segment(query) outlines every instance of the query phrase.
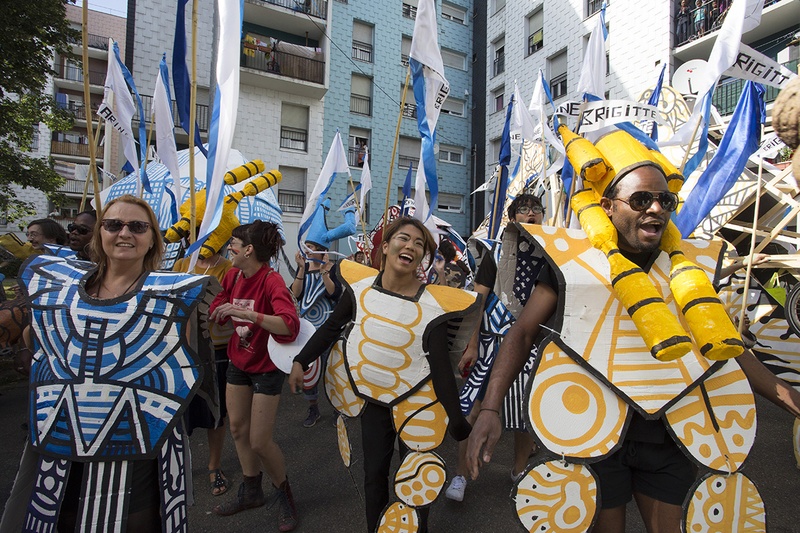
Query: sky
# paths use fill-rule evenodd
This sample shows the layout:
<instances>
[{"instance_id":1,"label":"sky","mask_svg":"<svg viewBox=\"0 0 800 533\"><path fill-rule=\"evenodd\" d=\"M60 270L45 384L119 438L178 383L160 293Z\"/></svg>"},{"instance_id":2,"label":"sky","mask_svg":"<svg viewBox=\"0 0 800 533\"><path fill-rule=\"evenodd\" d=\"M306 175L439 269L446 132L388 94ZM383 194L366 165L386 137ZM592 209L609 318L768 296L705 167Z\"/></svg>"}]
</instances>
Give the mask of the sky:
<instances>
[{"instance_id":1,"label":"sky","mask_svg":"<svg viewBox=\"0 0 800 533\"><path fill-rule=\"evenodd\" d=\"M93 10L111 14L116 16L127 17L127 0L77 0L75 5L82 6L84 1L88 1L88 7Z\"/></svg>"}]
</instances>

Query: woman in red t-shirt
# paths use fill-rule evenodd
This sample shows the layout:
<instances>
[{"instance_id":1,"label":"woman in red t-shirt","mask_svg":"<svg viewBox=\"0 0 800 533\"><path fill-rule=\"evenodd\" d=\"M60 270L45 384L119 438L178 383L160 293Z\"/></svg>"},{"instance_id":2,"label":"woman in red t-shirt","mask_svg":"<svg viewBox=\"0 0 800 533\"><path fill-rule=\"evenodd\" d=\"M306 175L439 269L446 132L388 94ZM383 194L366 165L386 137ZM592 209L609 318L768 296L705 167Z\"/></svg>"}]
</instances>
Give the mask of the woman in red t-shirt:
<instances>
[{"instance_id":1,"label":"woman in red t-shirt","mask_svg":"<svg viewBox=\"0 0 800 533\"><path fill-rule=\"evenodd\" d=\"M222 324L232 319L234 331L227 348L230 362L227 373L227 407L232 434L243 473L243 482L236 499L214 508L214 513L225 516L264 505L266 500L261 484L263 467L276 489L279 506L279 531L291 531L297 525L297 514L287 478L283 453L273 439L273 429L285 375L274 365L266 348L270 334L279 342L292 342L299 332L299 319L291 296L281 276L268 265L277 255L282 239L275 224L258 221L233 229L229 250L233 266L223 278L221 291L211 305L210 319Z\"/></svg>"}]
</instances>

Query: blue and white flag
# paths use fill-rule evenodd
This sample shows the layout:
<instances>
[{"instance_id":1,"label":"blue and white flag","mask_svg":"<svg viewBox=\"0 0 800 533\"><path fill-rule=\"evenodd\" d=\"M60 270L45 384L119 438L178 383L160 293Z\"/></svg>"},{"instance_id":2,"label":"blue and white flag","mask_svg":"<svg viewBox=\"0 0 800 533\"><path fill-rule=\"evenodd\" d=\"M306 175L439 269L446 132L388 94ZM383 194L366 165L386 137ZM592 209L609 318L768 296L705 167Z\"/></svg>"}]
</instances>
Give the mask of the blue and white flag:
<instances>
[{"instance_id":1,"label":"blue and white flag","mask_svg":"<svg viewBox=\"0 0 800 533\"><path fill-rule=\"evenodd\" d=\"M411 183L413 171L413 162L409 162L409 166L402 190L403 194L403 198L400 205L401 209L401 216L410 216L410 211L413 204L413 200L411 197Z\"/></svg>"},{"instance_id":2,"label":"blue and white flag","mask_svg":"<svg viewBox=\"0 0 800 533\"><path fill-rule=\"evenodd\" d=\"M365 213L365 208L366 196L372 188L371 173L369 165L369 152L367 151L364 158L364 164L362 168L361 177L359 185L361 188L359 202L361 212L360 217Z\"/></svg>"},{"instance_id":3,"label":"blue and white flag","mask_svg":"<svg viewBox=\"0 0 800 533\"><path fill-rule=\"evenodd\" d=\"M420 165L417 171L415 190L415 217L424 222L428 221L430 210L425 193L426 184L430 193L431 205L438 206L438 181L434 148L436 141L436 126L442 105L449 93L450 87L444 75L444 67L439 47L435 5L435 0L419 0L413 36L409 56L417 114L418 125L421 141Z\"/></svg>"},{"instance_id":4,"label":"blue and white flag","mask_svg":"<svg viewBox=\"0 0 800 533\"><path fill-rule=\"evenodd\" d=\"M692 114L685 124L677 131L669 141L659 144L663 146L680 145L687 145L687 150L692 148L688 145L699 122L703 121L698 151L687 162L683 170L684 176L689 176L699 165L705 155L707 148L707 140L708 122L714 89L721 75L735 63L740 47L742 35L759 25L763 6L763 0L734 0L728 10L709 57L707 68L693 82L696 86L698 96Z\"/></svg>"},{"instance_id":5,"label":"blue and white flag","mask_svg":"<svg viewBox=\"0 0 800 533\"><path fill-rule=\"evenodd\" d=\"M190 130L191 82L186 62L186 47L185 10L188 0L177 0L177 6L176 25L173 50L173 82L175 90L175 97L182 129L190 136ZM209 157L207 151L203 144L196 120L194 126L195 144L205 156Z\"/></svg>"},{"instance_id":6,"label":"blue and white flag","mask_svg":"<svg viewBox=\"0 0 800 533\"><path fill-rule=\"evenodd\" d=\"M362 186L361 182L355 185L355 190L347 195L342 203L336 211L344 211L348 209L355 208L357 204L357 199L356 197L358 194L360 199L360 193Z\"/></svg>"},{"instance_id":7,"label":"blue and white flag","mask_svg":"<svg viewBox=\"0 0 800 533\"><path fill-rule=\"evenodd\" d=\"M510 164L511 156L510 125L513 109L515 102L515 95L512 95L508 105L504 127L501 139L499 158L500 174L495 184L491 212L489 217L487 235L490 240L495 240L502 225L502 221L505 208L509 180L508 173L508 165Z\"/></svg>"},{"instance_id":8,"label":"blue and white flag","mask_svg":"<svg viewBox=\"0 0 800 533\"><path fill-rule=\"evenodd\" d=\"M686 200L680 212L675 218L675 222L683 237L688 237L724 196L739 178L750 156L759 149L761 126L765 119L766 113L764 98L765 88L761 85L748 80L745 86L717 151Z\"/></svg>"},{"instance_id":9,"label":"blue and white flag","mask_svg":"<svg viewBox=\"0 0 800 533\"><path fill-rule=\"evenodd\" d=\"M648 100L647 104L658 108L659 104L660 96L662 90L664 74L666 66L666 63L664 63L655 87ZM654 141L658 141L658 122L654 120L650 121L652 125L652 129L650 133L650 138Z\"/></svg>"},{"instance_id":10,"label":"blue and white flag","mask_svg":"<svg viewBox=\"0 0 800 533\"><path fill-rule=\"evenodd\" d=\"M173 214L175 219L172 224L177 222L179 205L183 196L182 192L177 150L174 134L174 125L169 84L169 73L166 62L165 53L160 63L153 99L156 133L156 151L161 161L168 169L172 179L172 183L169 189L174 197Z\"/></svg>"},{"instance_id":11,"label":"blue and white flag","mask_svg":"<svg viewBox=\"0 0 800 533\"><path fill-rule=\"evenodd\" d=\"M123 152L133 171L138 173L140 169L140 161L144 161L146 154L146 125L147 119L144 114L142 102L130 72L120 59L118 43L114 42L109 49L103 100L98 110L97 114L106 120L108 127L112 127L121 134L121 140L123 147ZM136 142L133 136L131 121L138 107L140 149L137 155ZM141 183L147 193L151 192L149 182L146 175L143 171L140 177ZM135 104L130 91L136 96ZM113 94L113 108L110 102Z\"/></svg>"},{"instance_id":12,"label":"blue and white flag","mask_svg":"<svg viewBox=\"0 0 800 533\"><path fill-rule=\"evenodd\" d=\"M605 42L607 35L607 31L605 23L605 13L606 5L603 3L594 28L591 33L585 54L577 87L578 94L582 96L588 94L603 99L605 92L606 65Z\"/></svg>"},{"instance_id":13,"label":"blue and white flag","mask_svg":"<svg viewBox=\"0 0 800 533\"><path fill-rule=\"evenodd\" d=\"M297 239L298 249L303 250L302 245L310 228L319 205L325 200L328 193L338 174L350 176L350 170L340 132L337 130L328 152L325 162L309 198L300 222Z\"/></svg>"},{"instance_id":14,"label":"blue and white flag","mask_svg":"<svg viewBox=\"0 0 800 533\"><path fill-rule=\"evenodd\" d=\"M217 0L217 12L219 16L219 35L216 51L216 82L214 103L211 115L206 181L206 210L198 232L198 239L186 252L192 255L190 271L195 260L195 254L209 235L218 225L222 215L222 202L224 198L224 180L237 117L239 94L240 50L244 0Z\"/></svg>"}]
</instances>

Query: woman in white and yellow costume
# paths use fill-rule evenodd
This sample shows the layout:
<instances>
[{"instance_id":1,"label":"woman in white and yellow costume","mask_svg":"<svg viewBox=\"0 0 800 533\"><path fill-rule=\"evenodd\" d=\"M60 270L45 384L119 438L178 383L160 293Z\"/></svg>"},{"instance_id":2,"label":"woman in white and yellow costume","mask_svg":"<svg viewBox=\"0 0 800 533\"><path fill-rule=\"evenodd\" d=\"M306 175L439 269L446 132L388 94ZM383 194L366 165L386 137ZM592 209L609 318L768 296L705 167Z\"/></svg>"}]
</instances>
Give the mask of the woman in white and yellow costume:
<instances>
[{"instance_id":1,"label":"woman in white and yellow costume","mask_svg":"<svg viewBox=\"0 0 800 533\"><path fill-rule=\"evenodd\" d=\"M516 488L515 499L520 520L529 531L587 531L598 517L597 531L625 531L625 504L634 496L649 530L677 530L682 520L686 531L740 531L766 527L763 505L753 484L739 471L755 439L755 404L745 371L758 391L798 416L797 394L779 382L748 353L742 358L743 344L710 282L718 277L722 243L683 240L668 217L676 207L682 176L658 153L650 151L623 130L607 134L594 145L563 127L559 130L571 163L587 187L574 195L571 205L584 231L520 224L507 229L506 237L526 240L542 248L549 261L529 301L501 347L483 405L492 408L509 377L541 331L549 335L538 343L539 354L528 394L529 427L549 456L531 467ZM497 423L491 413L478 417L468 450L471 472L476 477L479 460L490 460ZM704 476L694 482L698 465Z\"/></svg>"},{"instance_id":2,"label":"woman in white and yellow costume","mask_svg":"<svg viewBox=\"0 0 800 533\"><path fill-rule=\"evenodd\" d=\"M442 490L446 477L443 459L431 451L440 445L447 431L459 441L467 438L470 428L459 408L458 394L449 355L454 346L447 340L455 319L462 319L463 328L462 349L480 312L478 294L444 286L423 284L416 277L417 267L426 256L432 257L435 250L433 237L419 220L403 217L386 228L380 247L385 260L381 271L350 261L341 262L338 275L346 286L345 294L330 316L295 358L289 384L296 391L301 388L303 370L333 343L325 376L325 390L332 404L342 415L338 420L340 452L349 467L349 448L344 420L360 416L364 459L367 531L415 532L427 530L425 508L433 502ZM389 475L395 439L398 435L405 455L394 481L395 493L401 501L389 505Z\"/></svg>"}]
</instances>

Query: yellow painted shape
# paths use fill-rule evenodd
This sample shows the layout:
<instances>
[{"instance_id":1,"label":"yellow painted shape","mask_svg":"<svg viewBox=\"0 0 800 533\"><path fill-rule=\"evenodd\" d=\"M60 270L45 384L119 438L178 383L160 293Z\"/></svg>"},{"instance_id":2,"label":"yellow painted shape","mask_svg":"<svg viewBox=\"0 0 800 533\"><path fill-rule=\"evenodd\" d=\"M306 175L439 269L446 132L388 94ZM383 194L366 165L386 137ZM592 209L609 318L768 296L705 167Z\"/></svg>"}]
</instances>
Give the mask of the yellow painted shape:
<instances>
[{"instance_id":1,"label":"yellow painted shape","mask_svg":"<svg viewBox=\"0 0 800 533\"><path fill-rule=\"evenodd\" d=\"M744 474L736 473L729 476L719 475L711 475L699 484L690 501L685 516L685 532L690 533L755 533L766 532L766 516L763 501L754 484Z\"/></svg>"},{"instance_id":2,"label":"yellow painted shape","mask_svg":"<svg viewBox=\"0 0 800 533\"><path fill-rule=\"evenodd\" d=\"M436 397L430 380L413 394L393 406L392 411L394 425L400 438L411 451L429 451L441 445L445 437L449 419L443 407Z\"/></svg>"},{"instance_id":3,"label":"yellow painted shape","mask_svg":"<svg viewBox=\"0 0 800 533\"><path fill-rule=\"evenodd\" d=\"M443 487L447 477L444 461L434 453L409 452L404 458L395 476L395 483L394 487L396 495L407 505L417 507L429 505L437 498Z\"/></svg>"}]
</instances>

